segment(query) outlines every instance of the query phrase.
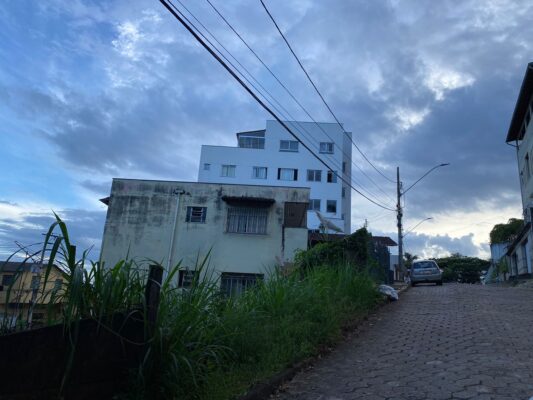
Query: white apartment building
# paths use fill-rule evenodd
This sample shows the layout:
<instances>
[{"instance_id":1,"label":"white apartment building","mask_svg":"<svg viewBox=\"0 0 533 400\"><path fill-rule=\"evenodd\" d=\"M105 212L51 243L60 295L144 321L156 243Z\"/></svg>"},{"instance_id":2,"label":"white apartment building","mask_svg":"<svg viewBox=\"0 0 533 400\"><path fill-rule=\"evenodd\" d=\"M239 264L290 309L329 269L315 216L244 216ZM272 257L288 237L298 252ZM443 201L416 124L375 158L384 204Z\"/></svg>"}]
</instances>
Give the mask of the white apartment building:
<instances>
[{"instance_id":1,"label":"white apartment building","mask_svg":"<svg viewBox=\"0 0 533 400\"><path fill-rule=\"evenodd\" d=\"M237 143L236 147L203 145L201 151L198 181L209 183L233 183L250 185L306 187L310 187L310 198L307 217L308 229L317 230L323 228L317 212L328 221L339 227L342 232L349 234L351 229L351 188L342 181L351 182L351 132L345 132L337 123L318 123L290 121L285 122L305 143L330 166L331 171L319 161L307 150L277 121L267 120L266 129L236 133Z\"/></svg>"}]
</instances>

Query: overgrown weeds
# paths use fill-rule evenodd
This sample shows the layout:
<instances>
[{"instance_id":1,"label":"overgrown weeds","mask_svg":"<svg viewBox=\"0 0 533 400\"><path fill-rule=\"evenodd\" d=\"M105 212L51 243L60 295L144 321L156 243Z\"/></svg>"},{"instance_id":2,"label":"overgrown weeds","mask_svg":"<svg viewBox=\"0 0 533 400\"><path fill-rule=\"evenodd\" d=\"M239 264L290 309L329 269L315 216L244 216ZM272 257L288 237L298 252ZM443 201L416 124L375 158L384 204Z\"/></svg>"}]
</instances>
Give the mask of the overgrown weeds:
<instances>
[{"instance_id":1,"label":"overgrown weeds","mask_svg":"<svg viewBox=\"0 0 533 400\"><path fill-rule=\"evenodd\" d=\"M125 396L134 399L227 399L236 397L256 382L264 379L294 363L314 354L321 348L339 339L342 326L348 321L374 307L379 297L372 279L367 274L347 263L298 268L287 276L276 270L266 279L240 296L224 296L220 291L219 278L214 269L208 265L208 256L198 262L194 281L190 288L178 288L176 284L179 264L168 272L161 288L159 309L155 326L148 327L152 334L145 345L146 353L143 361L132 375L131 391ZM87 260L87 251L77 258L75 248L70 242L66 225L56 215L57 219L46 236L43 258L46 262L45 280L52 265L60 265L64 272L65 284L61 291L52 294L52 302L62 304L61 322L72 328L82 318L95 318L103 323L115 313L143 309L146 273L131 261L122 261L110 268ZM53 236L54 229L58 229L61 235ZM71 333L75 347L75 329Z\"/></svg>"}]
</instances>

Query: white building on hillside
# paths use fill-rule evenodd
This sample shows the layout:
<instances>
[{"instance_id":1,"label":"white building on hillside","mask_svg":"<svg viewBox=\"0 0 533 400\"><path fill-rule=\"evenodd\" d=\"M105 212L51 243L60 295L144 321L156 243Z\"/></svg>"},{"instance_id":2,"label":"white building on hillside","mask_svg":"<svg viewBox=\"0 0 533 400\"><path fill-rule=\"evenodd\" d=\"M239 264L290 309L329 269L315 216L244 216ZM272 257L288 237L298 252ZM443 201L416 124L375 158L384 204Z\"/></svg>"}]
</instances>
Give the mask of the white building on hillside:
<instances>
[{"instance_id":1,"label":"white building on hillside","mask_svg":"<svg viewBox=\"0 0 533 400\"><path fill-rule=\"evenodd\" d=\"M258 279L267 278L276 266L288 267L294 259L295 251L307 249L308 232L306 224L306 210L309 198L309 188L237 185L127 179L114 179L109 197L101 200L108 206L100 259L109 267L126 258L133 259L141 268L158 262L168 270L181 262L178 280L178 286L188 286L198 264L209 255L209 264L220 276L221 289L228 293L241 292Z\"/></svg>"},{"instance_id":2,"label":"white building on hillside","mask_svg":"<svg viewBox=\"0 0 533 400\"><path fill-rule=\"evenodd\" d=\"M309 229L314 230L320 229L321 222L316 211L345 233L350 233L351 210L351 189L340 177L351 183L351 133L344 131L338 124L332 123L286 122L288 126L330 166L331 170L326 167L290 135L278 121L269 120L266 124L266 129L237 133L237 147L202 145L198 178L198 182L219 183L233 183L253 185L307 187L311 189L307 220Z\"/></svg>"}]
</instances>

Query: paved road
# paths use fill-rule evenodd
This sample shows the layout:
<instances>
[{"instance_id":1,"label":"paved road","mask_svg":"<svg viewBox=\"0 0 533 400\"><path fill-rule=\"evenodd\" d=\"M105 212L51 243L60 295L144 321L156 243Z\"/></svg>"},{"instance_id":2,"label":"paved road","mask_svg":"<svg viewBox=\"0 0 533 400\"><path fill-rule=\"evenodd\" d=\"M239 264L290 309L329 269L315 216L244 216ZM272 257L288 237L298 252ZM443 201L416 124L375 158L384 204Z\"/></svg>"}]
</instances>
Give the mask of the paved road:
<instances>
[{"instance_id":1,"label":"paved road","mask_svg":"<svg viewBox=\"0 0 533 400\"><path fill-rule=\"evenodd\" d=\"M442 399L493 399L526 400L533 396L533 290L469 285L452 284L441 286L416 286L402 295L400 301L385 307L360 328L355 337L339 347L333 353L316 363L314 367L297 375L291 382L285 385L276 397L280 399L320 399L324 400L353 399L435 400Z\"/></svg>"}]
</instances>

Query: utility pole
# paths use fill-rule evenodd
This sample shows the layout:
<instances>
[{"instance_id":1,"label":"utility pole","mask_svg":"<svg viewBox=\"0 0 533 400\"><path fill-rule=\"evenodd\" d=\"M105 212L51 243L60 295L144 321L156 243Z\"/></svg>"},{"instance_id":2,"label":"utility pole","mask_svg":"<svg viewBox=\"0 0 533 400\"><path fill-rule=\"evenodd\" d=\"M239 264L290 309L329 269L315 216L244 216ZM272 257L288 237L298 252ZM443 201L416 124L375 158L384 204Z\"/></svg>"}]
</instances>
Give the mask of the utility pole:
<instances>
[{"instance_id":1,"label":"utility pole","mask_svg":"<svg viewBox=\"0 0 533 400\"><path fill-rule=\"evenodd\" d=\"M398 165L397 170L397 217L398 239L398 266L400 275L400 279L404 280L403 253L403 246L402 223L402 218L403 214L401 204L401 190L400 171Z\"/></svg>"}]
</instances>

